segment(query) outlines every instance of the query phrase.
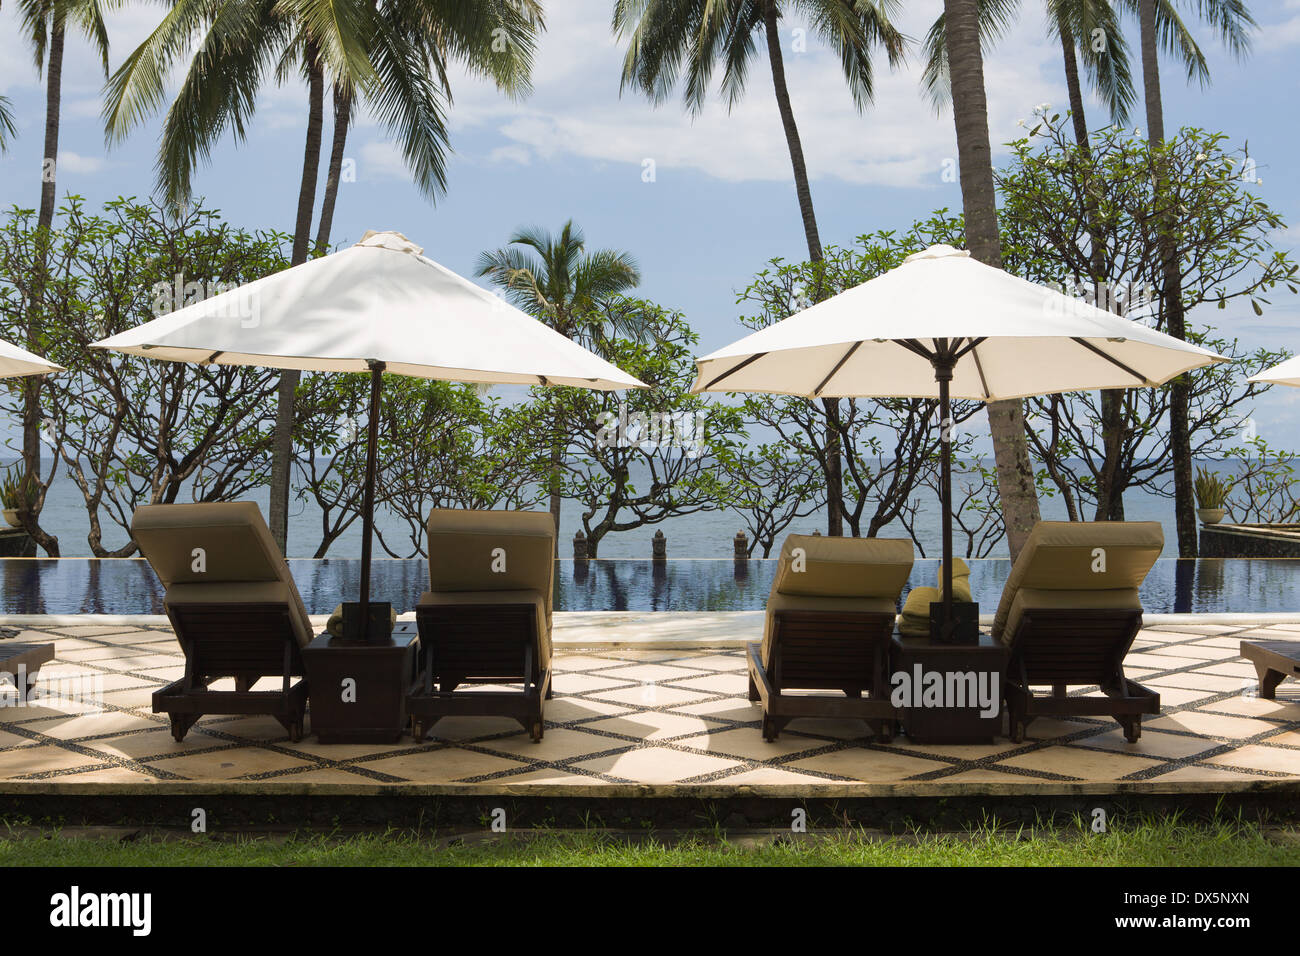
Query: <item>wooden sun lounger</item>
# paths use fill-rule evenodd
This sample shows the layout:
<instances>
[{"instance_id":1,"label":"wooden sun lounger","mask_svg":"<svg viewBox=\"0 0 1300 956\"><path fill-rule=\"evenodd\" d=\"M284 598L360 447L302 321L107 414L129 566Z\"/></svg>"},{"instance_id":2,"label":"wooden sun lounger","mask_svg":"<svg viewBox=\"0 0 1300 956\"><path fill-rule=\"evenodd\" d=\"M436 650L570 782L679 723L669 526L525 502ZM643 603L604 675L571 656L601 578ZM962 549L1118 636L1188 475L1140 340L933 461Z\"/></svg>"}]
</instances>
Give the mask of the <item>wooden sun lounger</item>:
<instances>
[{"instance_id":1,"label":"wooden sun lounger","mask_svg":"<svg viewBox=\"0 0 1300 956\"><path fill-rule=\"evenodd\" d=\"M312 640L311 625L297 588L256 504L247 502L153 505L137 509L132 522L133 536L166 589L164 606L185 656L184 677L153 693L153 712L169 714L173 737L179 742L204 714L274 716L294 742L303 737L309 692L300 650ZM223 678L234 678L234 690L212 690L210 685ZM265 677L272 686L256 689Z\"/></svg>"},{"instance_id":2,"label":"wooden sun lounger","mask_svg":"<svg viewBox=\"0 0 1300 956\"><path fill-rule=\"evenodd\" d=\"M1119 722L1129 743L1140 738L1142 716L1160 714L1160 695L1124 676L1123 663L1141 627L1143 613L1137 590L1163 548L1163 531L1156 522L1039 522L1012 569L993 626L993 635L1011 648L1005 689L1011 740L1022 742L1030 722L1038 716L1111 716ZM1068 695L1069 687L1098 686L1105 696ZM1050 687L1048 695L1035 693L1033 686Z\"/></svg>"},{"instance_id":3,"label":"wooden sun lounger","mask_svg":"<svg viewBox=\"0 0 1300 956\"><path fill-rule=\"evenodd\" d=\"M899 596L911 569L913 554L910 541L790 535L783 544L780 561L768 602L764 641L747 645L749 699L763 705L762 736L772 742L791 720L799 718L843 718L864 720L882 740L890 740L895 733L901 712L890 703L889 658ZM793 694L789 691L835 691L831 694Z\"/></svg>"},{"instance_id":4,"label":"wooden sun lounger","mask_svg":"<svg viewBox=\"0 0 1300 956\"><path fill-rule=\"evenodd\" d=\"M551 632L555 539L554 520L547 512L433 510L428 521L430 591L423 594L416 609L420 638L418 670L406 701L414 738L421 741L437 721L448 716L501 717L517 720L537 743L544 734L543 702L551 697ZM495 685L500 689L472 689L476 686Z\"/></svg>"}]
</instances>

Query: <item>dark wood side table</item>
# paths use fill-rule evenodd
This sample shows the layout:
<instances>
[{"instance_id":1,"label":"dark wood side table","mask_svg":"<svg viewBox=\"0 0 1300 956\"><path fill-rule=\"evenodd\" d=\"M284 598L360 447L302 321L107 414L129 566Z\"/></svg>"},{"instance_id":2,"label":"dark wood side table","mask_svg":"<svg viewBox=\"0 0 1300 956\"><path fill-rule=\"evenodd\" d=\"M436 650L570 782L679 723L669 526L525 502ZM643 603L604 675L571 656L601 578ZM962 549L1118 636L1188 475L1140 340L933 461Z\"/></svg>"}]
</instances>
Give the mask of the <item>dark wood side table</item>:
<instances>
[{"instance_id":1,"label":"dark wood side table","mask_svg":"<svg viewBox=\"0 0 1300 956\"><path fill-rule=\"evenodd\" d=\"M934 643L928 638L903 637L895 633L891 648L891 693L896 673L907 673L910 693L904 704L903 729L908 738L918 743L970 743L989 742L1001 732L1005 673L1009 660L1009 648L986 634L981 634L979 644L959 645ZM940 675L942 696L938 707L932 699L927 703L924 695L926 674ZM992 715L983 717L979 697L981 688L992 698ZM968 706L949 706L956 701Z\"/></svg>"},{"instance_id":2,"label":"dark wood side table","mask_svg":"<svg viewBox=\"0 0 1300 956\"><path fill-rule=\"evenodd\" d=\"M418 645L418 632L416 622L399 622L394 629L391 644L377 645L348 642L325 633L317 636L302 652L310 689L311 728L321 743L390 743L399 740L406 726L405 697L413 678Z\"/></svg>"},{"instance_id":3,"label":"dark wood side table","mask_svg":"<svg viewBox=\"0 0 1300 956\"><path fill-rule=\"evenodd\" d=\"M1256 669L1259 685L1259 697L1266 699L1275 699L1276 688L1286 676L1300 679L1300 641L1288 641L1284 640L1264 641L1241 641L1240 646L1241 656L1253 663Z\"/></svg>"}]
</instances>

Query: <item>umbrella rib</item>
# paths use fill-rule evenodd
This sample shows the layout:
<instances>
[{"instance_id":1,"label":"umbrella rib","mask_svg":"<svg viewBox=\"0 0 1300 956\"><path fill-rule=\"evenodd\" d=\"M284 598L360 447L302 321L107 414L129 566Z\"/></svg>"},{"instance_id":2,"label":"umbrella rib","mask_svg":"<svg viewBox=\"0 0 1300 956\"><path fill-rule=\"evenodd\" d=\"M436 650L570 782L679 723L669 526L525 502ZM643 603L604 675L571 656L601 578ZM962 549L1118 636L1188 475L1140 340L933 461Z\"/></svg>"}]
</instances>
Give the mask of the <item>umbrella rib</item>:
<instances>
[{"instance_id":1,"label":"umbrella rib","mask_svg":"<svg viewBox=\"0 0 1300 956\"><path fill-rule=\"evenodd\" d=\"M916 339L897 339L898 343L908 350L929 361L934 358L934 352L928 349Z\"/></svg>"},{"instance_id":2,"label":"umbrella rib","mask_svg":"<svg viewBox=\"0 0 1300 956\"><path fill-rule=\"evenodd\" d=\"M1127 365L1081 337L1071 337L1073 341L1091 351L1135 378L1145 386L1155 387L1157 383L1153 382Z\"/></svg>"},{"instance_id":3,"label":"umbrella rib","mask_svg":"<svg viewBox=\"0 0 1300 956\"><path fill-rule=\"evenodd\" d=\"M822 391L828 383L854 353L861 346L862 340L854 342L815 389L812 393L814 397L819 397Z\"/></svg>"},{"instance_id":4,"label":"umbrella rib","mask_svg":"<svg viewBox=\"0 0 1300 956\"><path fill-rule=\"evenodd\" d=\"M990 391L986 379L980 358L974 344L970 347L970 353L975 363L978 374L980 379L983 396L986 401L990 398ZM981 338L980 342L984 341Z\"/></svg>"},{"instance_id":5,"label":"umbrella rib","mask_svg":"<svg viewBox=\"0 0 1300 956\"><path fill-rule=\"evenodd\" d=\"M706 384L701 391L708 391L721 380L728 377L770 353L764 352L760 352L750 356L738 364L722 374L718 376Z\"/></svg>"}]
</instances>

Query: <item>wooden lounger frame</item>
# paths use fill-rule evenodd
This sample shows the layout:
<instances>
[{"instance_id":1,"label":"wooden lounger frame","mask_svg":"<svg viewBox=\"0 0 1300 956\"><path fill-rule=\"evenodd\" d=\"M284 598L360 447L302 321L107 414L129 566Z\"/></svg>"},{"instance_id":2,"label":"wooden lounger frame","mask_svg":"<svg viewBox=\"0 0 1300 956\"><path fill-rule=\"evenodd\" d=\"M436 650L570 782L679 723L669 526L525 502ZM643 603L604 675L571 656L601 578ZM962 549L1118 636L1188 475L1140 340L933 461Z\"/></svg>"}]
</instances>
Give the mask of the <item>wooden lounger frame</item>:
<instances>
[{"instance_id":1,"label":"wooden lounger frame","mask_svg":"<svg viewBox=\"0 0 1300 956\"><path fill-rule=\"evenodd\" d=\"M774 741L787 723L796 718L847 718L865 720L885 742L897 732L901 712L889 702L889 654L896 616L893 612L774 611L770 670L763 666L761 644L748 644L749 700L761 702L763 710L762 733L766 741ZM784 690L840 690L845 696L815 695L788 696Z\"/></svg>"},{"instance_id":2,"label":"wooden lounger frame","mask_svg":"<svg viewBox=\"0 0 1300 956\"><path fill-rule=\"evenodd\" d=\"M417 673L406 701L413 737L419 743L437 720L447 716L494 716L516 719L537 743L543 736L543 700L551 698L551 667L539 668L537 612L532 604L419 605L416 610L420 639ZM520 691L454 692L461 684L523 684Z\"/></svg>"},{"instance_id":3,"label":"wooden lounger frame","mask_svg":"<svg viewBox=\"0 0 1300 956\"><path fill-rule=\"evenodd\" d=\"M1036 716L1111 716L1121 724L1128 742L1136 742L1140 738L1142 714L1160 714L1160 695L1125 677L1122 663L1142 625L1142 610L1104 609L1052 610L1025 610L1013 637L1005 691L1009 715L1009 732L1012 742L1023 742L1027 726ZM1107 697L1066 696L1066 688L1072 685L1098 685ZM1051 696L1034 695L1030 685L1052 685Z\"/></svg>"},{"instance_id":4,"label":"wooden lounger frame","mask_svg":"<svg viewBox=\"0 0 1300 956\"><path fill-rule=\"evenodd\" d=\"M153 693L152 711L169 714L174 738L180 742L193 724L203 715L270 715L280 722L295 743L303 736L309 689L288 604L187 603L166 608L185 657L185 676ZM210 691L208 684L225 677L235 678L236 689L232 691ZM277 690L252 690L262 677L280 677L281 683ZM303 678L291 685L293 677Z\"/></svg>"}]
</instances>

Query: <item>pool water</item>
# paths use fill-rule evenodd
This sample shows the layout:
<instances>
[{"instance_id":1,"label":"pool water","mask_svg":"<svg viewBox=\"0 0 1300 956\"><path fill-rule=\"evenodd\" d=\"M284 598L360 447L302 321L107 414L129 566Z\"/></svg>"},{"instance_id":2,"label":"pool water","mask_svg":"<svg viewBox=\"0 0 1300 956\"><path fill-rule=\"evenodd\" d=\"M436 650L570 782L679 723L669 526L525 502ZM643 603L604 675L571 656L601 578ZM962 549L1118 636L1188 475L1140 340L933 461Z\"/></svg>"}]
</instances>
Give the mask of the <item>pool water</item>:
<instances>
[{"instance_id":1,"label":"pool water","mask_svg":"<svg viewBox=\"0 0 1300 956\"><path fill-rule=\"evenodd\" d=\"M664 561L622 560L558 561L554 601L557 611L730 611L763 609L776 568L776 560L682 559ZM162 614L162 587L143 559L0 559L0 614ZM1160 559L1141 588L1144 607L1150 613L1254 613L1300 611L1300 559ZM349 559L291 559L288 563L310 614L328 614L342 599L355 600L360 562ZM372 599L392 602L399 612L411 609L427 586L427 569L424 560L384 560L375 561L372 572ZM985 614L994 612L1011 565L1006 559L970 560L972 592ZM938 560L916 560L907 588L935 584Z\"/></svg>"}]
</instances>

